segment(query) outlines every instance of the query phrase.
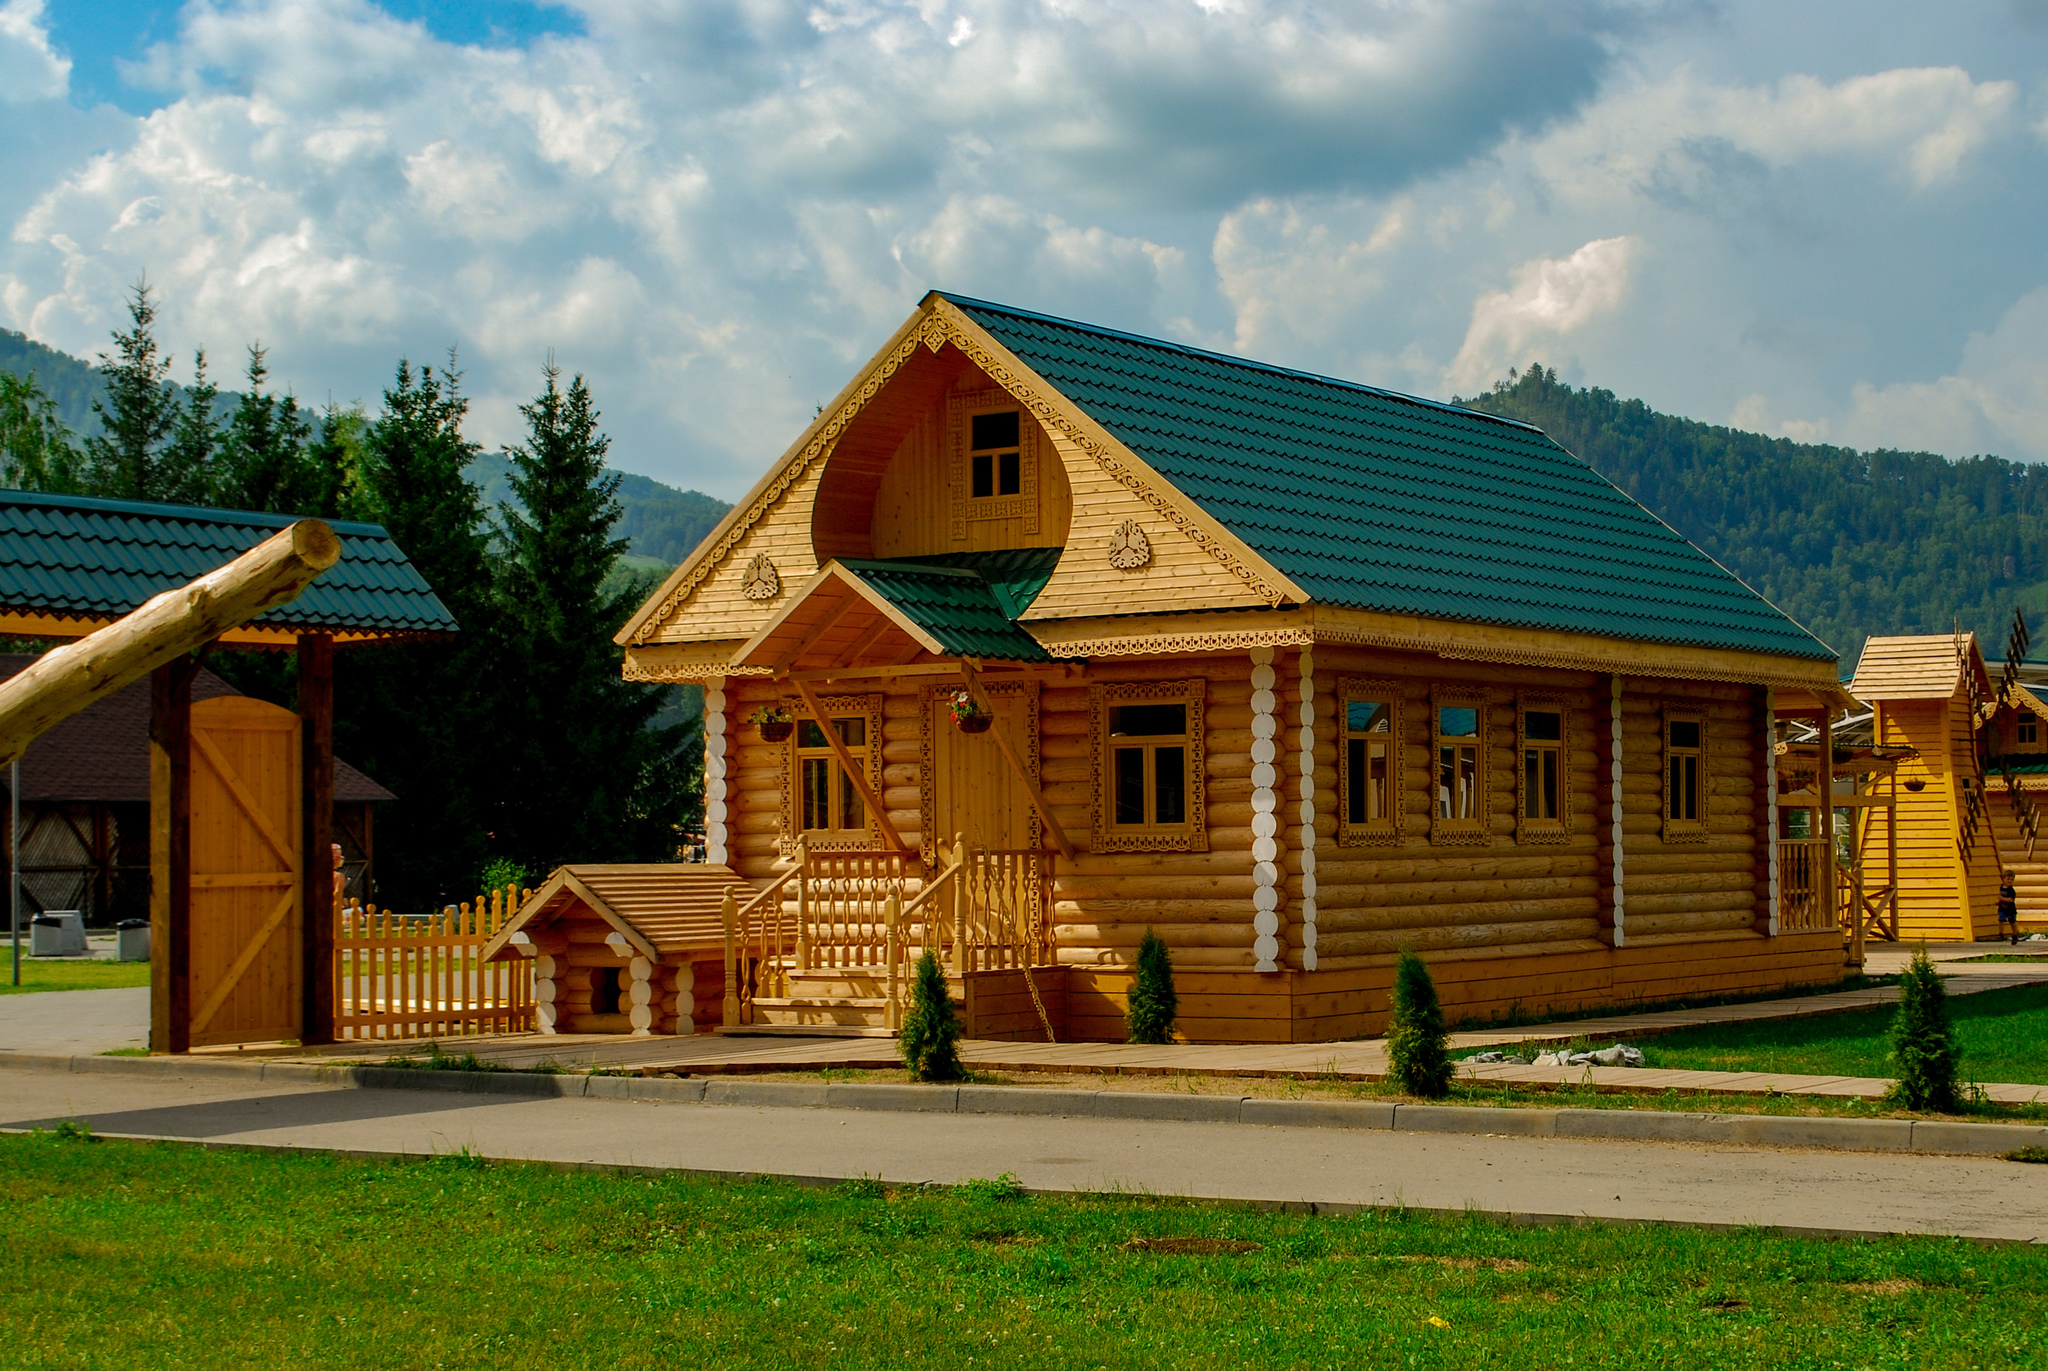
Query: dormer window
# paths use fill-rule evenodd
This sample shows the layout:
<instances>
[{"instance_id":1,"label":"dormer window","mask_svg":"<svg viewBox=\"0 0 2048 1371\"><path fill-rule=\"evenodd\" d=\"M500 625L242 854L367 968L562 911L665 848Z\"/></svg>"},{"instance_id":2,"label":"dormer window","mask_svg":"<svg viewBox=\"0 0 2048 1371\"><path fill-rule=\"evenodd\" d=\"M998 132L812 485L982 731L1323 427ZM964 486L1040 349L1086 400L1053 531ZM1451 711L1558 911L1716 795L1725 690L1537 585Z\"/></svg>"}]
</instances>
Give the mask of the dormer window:
<instances>
[{"instance_id":1,"label":"dormer window","mask_svg":"<svg viewBox=\"0 0 2048 1371\"><path fill-rule=\"evenodd\" d=\"M2022 711L2017 715L2016 728L2016 739L2019 744L2027 746L2037 746L2040 740L2039 731L2040 726L2038 717L2028 711Z\"/></svg>"},{"instance_id":2,"label":"dormer window","mask_svg":"<svg viewBox=\"0 0 2048 1371\"><path fill-rule=\"evenodd\" d=\"M1022 487L1022 459L1019 412L1013 410L974 414L971 421L970 461L972 498L979 499L1019 495Z\"/></svg>"}]
</instances>

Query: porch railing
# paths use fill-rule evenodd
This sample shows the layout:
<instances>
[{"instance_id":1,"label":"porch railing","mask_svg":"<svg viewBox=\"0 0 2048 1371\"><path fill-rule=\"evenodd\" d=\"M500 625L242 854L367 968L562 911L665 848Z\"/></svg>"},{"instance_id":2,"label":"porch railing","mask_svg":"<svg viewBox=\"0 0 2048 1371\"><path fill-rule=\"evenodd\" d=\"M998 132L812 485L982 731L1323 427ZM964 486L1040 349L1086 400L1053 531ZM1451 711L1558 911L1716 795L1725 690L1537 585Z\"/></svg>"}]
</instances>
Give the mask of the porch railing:
<instances>
[{"instance_id":1,"label":"porch railing","mask_svg":"<svg viewBox=\"0 0 2048 1371\"><path fill-rule=\"evenodd\" d=\"M1779 893L1778 928L1781 933L1816 931L1835 926L1830 887L1834 863L1825 838L1779 839Z\"/></svg>"}]
</instances>

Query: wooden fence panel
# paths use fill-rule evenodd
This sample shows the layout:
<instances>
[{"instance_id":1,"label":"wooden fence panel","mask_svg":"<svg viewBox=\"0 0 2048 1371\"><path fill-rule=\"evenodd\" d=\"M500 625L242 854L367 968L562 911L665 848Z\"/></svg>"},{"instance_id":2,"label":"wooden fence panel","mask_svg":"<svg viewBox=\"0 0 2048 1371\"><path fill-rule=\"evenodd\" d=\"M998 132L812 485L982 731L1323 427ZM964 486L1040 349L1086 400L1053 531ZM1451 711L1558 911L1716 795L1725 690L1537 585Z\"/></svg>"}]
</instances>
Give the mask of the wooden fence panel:
<instances>
[{"instance_id":1,"label":"wooden fence panel","mask_svg":"<svg viewBox=\"0 0 2048 1371\"><path fill-rule=\"evenodd\" d=\"M350 905L337 911L335 970L337 1040L390 1040L533 1031L534 1021L532 962L527 958L489 963L481 961L481 949L532 892L509 887L430 915L402 915L370 905Z\"/></svg>"}]
</instances>

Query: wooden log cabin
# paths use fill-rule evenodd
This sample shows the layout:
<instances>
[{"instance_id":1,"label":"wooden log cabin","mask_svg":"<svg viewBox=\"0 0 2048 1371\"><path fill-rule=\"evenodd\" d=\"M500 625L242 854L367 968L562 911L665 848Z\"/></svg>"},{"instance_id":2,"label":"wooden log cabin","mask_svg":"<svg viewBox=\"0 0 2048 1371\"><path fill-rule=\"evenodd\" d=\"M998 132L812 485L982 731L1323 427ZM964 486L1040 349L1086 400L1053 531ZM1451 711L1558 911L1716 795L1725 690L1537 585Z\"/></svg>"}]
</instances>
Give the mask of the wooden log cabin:
<instances>
[{"instance_id":1,"label":"wooden log cabin","mask_svg":"<svg viewBox=\"0 0 2048 1371\"><path fill-rule=\"evenodd\" d=\"M760 891L736 908L725 1023L755 1031L881 1031L920 948L942 956L976 1035L1116 1039L1136 945L1150 927L1173 949L1184 1037L1211 1041L1318 1041L1379 1031L1398 948L1423 953L1456 1020L1829 982L1842 975L1844 945L1825 897L1781 920L1776 889L1774 718L1844 704L1833 651L1535 428L1461 408L934 292L620 632L629 678L704 684L708 855Z\"/></svg>"}]
</instances>

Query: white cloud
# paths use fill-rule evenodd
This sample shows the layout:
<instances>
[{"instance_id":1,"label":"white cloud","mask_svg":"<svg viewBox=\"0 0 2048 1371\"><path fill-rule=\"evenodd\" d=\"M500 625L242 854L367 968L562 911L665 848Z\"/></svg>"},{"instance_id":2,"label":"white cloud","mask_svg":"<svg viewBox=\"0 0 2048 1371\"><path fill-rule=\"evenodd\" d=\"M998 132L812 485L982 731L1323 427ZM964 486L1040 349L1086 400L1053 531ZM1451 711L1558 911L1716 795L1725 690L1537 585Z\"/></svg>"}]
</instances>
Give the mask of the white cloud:
<instances>
[{"instance_id":1,"label":"white cloud","mask_svg":"<svg viewBox=\"0 0 2048 1371\"><path fill-rule=\"evenodd\" d=\"M1626 236L1593 239L1565 258L1532 260L1519 267L1513 289L1482 295L1475 303L1464 341L1448 370L1447 380L1454 388L1477 388L1537 344L1559 342L1593 320L1618 310L1626 296L1636 241Z\"/></svg>"},{"instance_id":2,"label":"white cloud","mask_svg":"<svg viewBox=\"0 0 2048 1371\"><path fill-rule=\"evenodd\" d=\"M63 97L68 89L71 62L53 51L44 19L44 0L9 0L0 6L0 100L13 105Z\"/></svg>"}]
</instances>

